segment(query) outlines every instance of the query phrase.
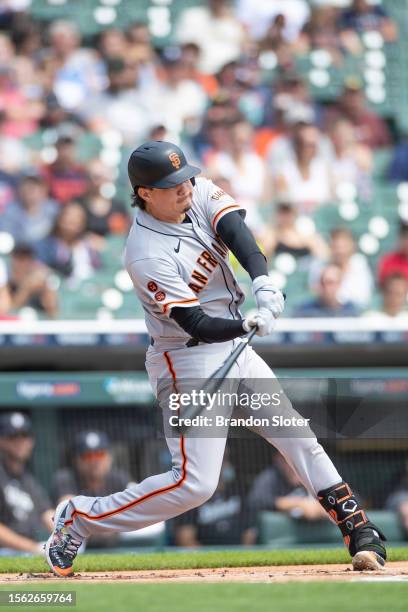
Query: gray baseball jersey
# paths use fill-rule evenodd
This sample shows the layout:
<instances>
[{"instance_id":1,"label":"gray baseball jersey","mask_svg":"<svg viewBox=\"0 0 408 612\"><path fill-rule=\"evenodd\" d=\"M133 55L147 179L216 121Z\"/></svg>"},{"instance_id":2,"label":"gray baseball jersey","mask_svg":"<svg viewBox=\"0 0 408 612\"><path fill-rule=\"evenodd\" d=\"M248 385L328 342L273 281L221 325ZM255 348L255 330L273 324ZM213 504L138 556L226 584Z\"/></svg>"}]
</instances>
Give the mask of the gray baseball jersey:
<instances>
[{"instance_id":1,"label":"gray baseball jersey","mask_svg":"<svg viewBox=\"0 0 408 612\"><path fill-rule=\"evenodd\" d=\"M155 339L179 339L183 343L190 336L170 317L172 306L185 307L201 305L206 315L231 319L241 319L239 307L244 298L228 260L228 251L216 232L217 223L227 213L234 210L245 212L232 198L208 179L197 178L193 193L192 206L188 214L191 223L172 224L160 221L140 209L137 213L126 244L125 264L145 312L146 324L150 335Z\"/></svg>"}]
</instances>

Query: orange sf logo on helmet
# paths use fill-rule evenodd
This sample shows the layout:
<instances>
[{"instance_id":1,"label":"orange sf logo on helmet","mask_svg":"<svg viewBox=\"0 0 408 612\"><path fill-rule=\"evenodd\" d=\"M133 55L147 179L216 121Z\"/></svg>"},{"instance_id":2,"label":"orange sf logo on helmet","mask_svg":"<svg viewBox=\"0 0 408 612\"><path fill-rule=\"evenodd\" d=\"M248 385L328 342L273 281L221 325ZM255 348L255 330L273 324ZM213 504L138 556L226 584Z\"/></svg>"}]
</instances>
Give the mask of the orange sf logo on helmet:
<instances>
[{"instance_id":1,"label":"orange sf logo on helmet","mask_svg":"<svg viewBox=\"0 0 408 612\"><path fill-rule=\"evenodd\" d=\"M173 152L169 154L169 159L171 162L174 168L179 169L181 165L181 161L179 155L175 152Z\"/></svg>"}]
</instances>

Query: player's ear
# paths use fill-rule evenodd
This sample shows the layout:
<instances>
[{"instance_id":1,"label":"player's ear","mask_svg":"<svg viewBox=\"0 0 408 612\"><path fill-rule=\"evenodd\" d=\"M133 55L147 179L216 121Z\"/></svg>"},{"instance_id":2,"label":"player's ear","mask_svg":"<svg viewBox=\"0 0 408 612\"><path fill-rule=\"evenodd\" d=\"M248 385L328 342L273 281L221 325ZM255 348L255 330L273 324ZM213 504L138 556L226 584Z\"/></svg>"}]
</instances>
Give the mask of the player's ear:
<instances>
[{"instance_id":1,"label":"player's ear","mask_svg":"<svg viewBox=\"0 0 408 612\"><path fill-rule=\"evenodd\" d=\"M137 190L137 195L145 201L150 199L150 194L151 190L145 187L138 187Z\"/></svg>"}]
</instances>

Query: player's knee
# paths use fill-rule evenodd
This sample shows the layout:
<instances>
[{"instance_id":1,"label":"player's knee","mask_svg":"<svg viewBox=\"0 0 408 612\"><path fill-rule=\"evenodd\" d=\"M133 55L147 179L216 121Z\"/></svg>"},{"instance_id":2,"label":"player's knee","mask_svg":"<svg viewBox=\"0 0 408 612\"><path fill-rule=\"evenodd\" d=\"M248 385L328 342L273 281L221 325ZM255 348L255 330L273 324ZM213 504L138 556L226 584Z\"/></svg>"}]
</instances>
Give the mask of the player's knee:
<instances>
[{"instance_id":1,"label":"player's knee","mask_svg":"<svg viewBox=\"0 0 408 612\"><path fill-rule=\"evenodd\" d=\"M190 480L187 478L184 484L185 490L185 500L189 507L189 508L193 508L203 504L212 497L217 487L217 480L213 479L205 479L207 478L197 479L191 478Z\"/></svg>"}]
</instances>

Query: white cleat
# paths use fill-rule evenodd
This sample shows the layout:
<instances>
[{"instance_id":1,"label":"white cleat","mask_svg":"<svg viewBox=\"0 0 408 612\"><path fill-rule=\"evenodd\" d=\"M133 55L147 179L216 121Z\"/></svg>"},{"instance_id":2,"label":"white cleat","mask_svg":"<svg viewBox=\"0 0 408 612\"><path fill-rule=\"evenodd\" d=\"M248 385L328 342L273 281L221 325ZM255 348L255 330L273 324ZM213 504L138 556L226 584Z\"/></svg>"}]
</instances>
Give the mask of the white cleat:
<instances>
[{"instance_id":1,"label":"white cleat","mask_svg":"<svg viewBox=\"0 0 408 612\"><path fill-rule=\"evenodd\" d=\"M383 571L385 563L384 559L374 551L359 551L352 559L352 565L354 571Z\"/></svg>"}]
</instances>

